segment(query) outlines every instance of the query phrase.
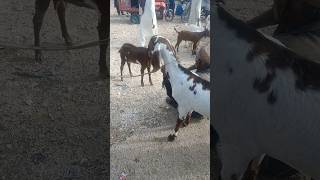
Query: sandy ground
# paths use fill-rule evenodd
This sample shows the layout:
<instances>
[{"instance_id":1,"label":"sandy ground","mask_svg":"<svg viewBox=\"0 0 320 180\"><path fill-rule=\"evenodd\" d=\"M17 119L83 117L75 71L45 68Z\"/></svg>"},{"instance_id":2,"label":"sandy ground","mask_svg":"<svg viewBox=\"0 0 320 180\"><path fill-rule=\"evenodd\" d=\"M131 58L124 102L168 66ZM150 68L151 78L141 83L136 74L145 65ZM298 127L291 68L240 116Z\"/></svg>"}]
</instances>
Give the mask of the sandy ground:
<instances>
[{"instance_id":1,"label":"sandy ground","mask_svg":"<svg viewBox=\"0 0 320 180\"><path fill-rule=\"evenodd\" d=\"M165 103L166 91L161 87L162 79L162 75L160 71L151 75L154 85L150 87L147 77L145 77L145 87L140 87L140 77L132 78L126 78L122 83L120 80L120 57L118 51L123 43L131 43L138 46L139 30L138 25L130 23L129 17L116 15L115 9L111 9L111 24L110 29L111 45L110 50L111 78L110 86L111 90L111 173L111 179L117 179L122 172L127 174L127 179L135 179L139 180L148 179L209 179L209 139L209 122L207 119L195 120L187 127L180 130L179 136L175 142L167 142L168 135L173 132L177 116L177 111ZM159 34L169 39L175 45L177 34L172 27L176 27L179 30L184 29L179 16L171 22L167 22L163 20L158 20ZM195 56L191 56L191 47L186 48L184 43L181 43L178 55L184 66L188 66L194 63ZM140 66L133 64L132 72L135 76L140 73ZM124 75L129 75L128 69L126 65L124 71ZM202 43L209 43L208 37Z\"/></svg>"},{"instance_id":2,"label":"sandy ground","mask_svg":"<svg viewBox=\"0 0 320 180\"><path fill-rule=\"evenodd\" d=\"M98 47L74 51L43 52L43 64L34 63L34 55L32 51L6 49L0 50L0 155L0 180L33 180L80 179L107 179L108 167L108 143L107 134L109 130L107 124L107 106L108 93L106 89L108 82L99 80L98 76L98 59L99 51ZM32 18L34 11L34 0L12 0L8 1L0 1L0 40L20 44L33 44L33 29ZM94 11L69 5L67 12L67 21L70 34L75 42L98 40L96 28L98 18ZM64 42L61 36L60 27L57 16L51 4L45 18L41 33L42 41L48 43L63 44Z\"/></svg>"}]
</instances>

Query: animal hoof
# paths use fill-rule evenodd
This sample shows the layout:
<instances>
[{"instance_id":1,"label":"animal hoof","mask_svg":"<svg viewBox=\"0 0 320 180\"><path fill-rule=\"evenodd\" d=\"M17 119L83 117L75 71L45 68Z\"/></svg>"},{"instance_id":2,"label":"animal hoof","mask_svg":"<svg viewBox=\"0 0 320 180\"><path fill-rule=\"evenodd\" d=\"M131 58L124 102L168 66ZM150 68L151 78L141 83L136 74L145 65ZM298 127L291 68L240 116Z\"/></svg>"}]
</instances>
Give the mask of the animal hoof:
<instances>
[{"instance_id":1,"label":"animal hoof","mask_svg":"<svg viewBox=\"0 0 320 180\"><path fill-rule=\"evenodd\" d=\"M141 84L141 87L144 87L144 84Z\"/></svg>"},{"instance_id":2,"label":"animal hoof","mask_svg":"<svg viewBox=\"0 0 320 180\"><path fill-rule=\"evenodd\" d=\"M150 83L151 86L153 86L153 83Z\"/></svg>"},{"instance_id":3,"label":"animal hoof","mask_svg":"<svg viewBox=\"0 0 320 180\"><path fill-rule=\"evenodd\" d=\"M168 137L168 141L171 142L175 140L176 136L174 134L170 134Z\"/></svg>"},{"instance_id":4,"label":"animal hoof","mask_svg":"<svg viewBox=\"0 0 320 180\"><path fill-rule=\"evenodd\" d=\"M185 122L183 122L182 125L182 127L187 127L189 123Z\"/></svg>"}]
</instances>

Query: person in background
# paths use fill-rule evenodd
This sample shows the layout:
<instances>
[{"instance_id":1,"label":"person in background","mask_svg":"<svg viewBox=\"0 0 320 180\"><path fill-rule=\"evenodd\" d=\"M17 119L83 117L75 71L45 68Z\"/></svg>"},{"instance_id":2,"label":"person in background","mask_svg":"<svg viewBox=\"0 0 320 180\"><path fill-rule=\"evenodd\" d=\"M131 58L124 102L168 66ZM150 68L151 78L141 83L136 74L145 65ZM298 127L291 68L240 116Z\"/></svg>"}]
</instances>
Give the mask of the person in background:
<instances>
[{"instance_id":1,"label":"person in background","mask_svg":"<svg viewBox=\"0 0 320 180\"><path fill-rule=\"evenodd\" d=\"M174 13L175 7L175 0L168 0L169 4L169 9L172 9Z\"/></svg>"},{"instance_id":2,"label":"person in background","mask_svg":"<svg viewBox=\"0 0 320 180\"><path fill-rule=\"evenodd\" d=\"M142 13L140 22L139 26L140 30L140 39L139 39L141 48L142 47L145 47L147 41L148 43L149 41L153 35L157 35L158 33L158 29L156 16L155 9L155 0L146 0L143 9L143 13Z\"/></svg>"},{"instance_id":3,"label":"person in background","mask_svg":"<svg viewBox=\"0 0 320 180\"><path fill-rule=\"evenodd\" d=\"M260 15L248 21L247 24L257 29L272 25L277 25L277 27L273 34L273 37L298 54L310 60L320 63L320 0L273 0L273 7ZM297 171L279 161L268 156L266 156L262 162L260 173L264 175L269 175L277 176L282 175L287 177L298 173Z\"/></svg>"},{"instance_id":4,"label":"person in background","mask_svg":"<svg viewBox=\"0 0 320 180\"><path fill-rule=\"evenodd\" d=\"M117 10L118 15L120 15L119 4L118 0L114 0L114 6Z\"/></svg>"}]
</instances>

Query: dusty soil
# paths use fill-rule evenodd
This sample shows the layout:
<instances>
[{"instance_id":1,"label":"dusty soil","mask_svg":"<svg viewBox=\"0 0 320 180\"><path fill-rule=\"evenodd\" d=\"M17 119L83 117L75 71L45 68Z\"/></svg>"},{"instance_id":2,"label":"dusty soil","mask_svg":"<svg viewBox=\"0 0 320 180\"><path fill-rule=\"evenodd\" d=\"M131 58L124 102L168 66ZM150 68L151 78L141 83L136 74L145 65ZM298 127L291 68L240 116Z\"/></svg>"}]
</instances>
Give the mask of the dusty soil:
<instances>
[{"instance_id":1,"label":"dusty soil","mask_svg":"<svg viewBox=\"0 0 320 180\"><path fill-rule=\"evenodd\" d=\"M107 89L108 81L103 81L98 78L98 59L99 51L97 47L73 51L43 52L43 64L34 63L34 55L32 51L5 49L0 50L0 144L0 179L4 180L43 179L107 179L108 170L108 138L107 105L109 93ZM9 1L0 1L0 40L20 44L33 44L33 28L32 19L34 11L34 0L13 0ZM75 42L94 40L98 39L96 28L98 18L94 11L69 5L67 12L67 21L70 34ZM60 27L57 16L51 4L44 21L41 33L42 42L60 44L64 42L61 36Z\"/></svg>"},{"instance_id":2,"label":"dusty soil","mask_svg":"<svg viewBox=\"0 0 320 180\"><path fill-rule=\"evenodd\" d=\"M118 51L123 43L131 43L138 46L139 30L138 25L133 24L129 21L129 17L116 15L115 9L112 7L110 17L111 24L110 29L111 45L110 49L111 79L110 85L111 93L111 179L117 179L121 173L127 174L127 179L135 179L139 180L146 179L209 179L209 122L207 119L195 120L187 127L180 130L179 136L175 142L168 142L167 137L173 130L177 117L177 110L165 103L166 91L162 87L162 75L160 71L156 73L152 74L153 86L149 85L148 79L145 75L145 87L140 87L140 77L130 78L125 78L123 82L120 81L120 57ZM174 46L177 35L173 27L177 27L178 30L182 30L184 26L181 22L180 17L176 17L172 22L167 22L163 20L158 20L159 34L169 39ZM183 66L188 66L194 63L195 56L191 56L191 47L185 47L184 41L180 46L178 54ZM132 64L132 71L134 75L140 74L139 65ZM127 66L125 64L124 73L125 77L129 75ZM209 38L203 40L202 44L209 44Z\"/></svg>"}]
</instances>

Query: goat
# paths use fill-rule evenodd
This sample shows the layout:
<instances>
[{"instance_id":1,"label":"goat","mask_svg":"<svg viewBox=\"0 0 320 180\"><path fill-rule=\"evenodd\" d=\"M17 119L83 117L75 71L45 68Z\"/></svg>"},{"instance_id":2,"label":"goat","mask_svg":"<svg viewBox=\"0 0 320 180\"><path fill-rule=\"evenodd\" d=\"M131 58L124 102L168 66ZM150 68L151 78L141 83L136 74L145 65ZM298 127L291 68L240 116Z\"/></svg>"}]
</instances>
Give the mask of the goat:
<instances>
[{"instance_id":1,"label":"goat","mask_svg":"<svg viewBox=\"0 0 320 180\"><path fill-rule=\"evenodd\" d=\"M214 58L213 75L214 88L213 101L214 113L210 125L217 134L218 139L214 148L217 152L218 158L217 165L222 165L218 172L212 172L220 175L223 180L240 179L244 173L250 161L266 154L287 164L304 174L316 179L320 179L320 146L319 142L320 136L320 111L320 90L320 64L300 56L284 46L267 38L262 34L231 15L222 6L213 4L213 23L215 35L213 43Z\"/></svg>"},{"instance_id":2,"label":"goat","mask_svg":"<svg viewBox=\"0 0 320 180\"><path fill-rule=\"evenodd\" d=\"M177 53L180 44L183 40L185 41L189 41L193 42L193 46L192 55L196 54L196 49L201 38L209 36L209 32L206 28L204 31L200 32L196 32L186 31L184 30L179 32L175 27L174 30L178 33L177 40L175 47L177 49Z\"/></svg>"},{"instance_id":3,"label":"goat","mask_svg":"<svg viewBox=\"0 0 320 180\"><path fill-rule=\"evenodd\" d=\"M170 134L168 137L168 141L173 141L177 137L178 131L181 125L185 121L187 125L190 120L192 111L195 111L209 118L210 116L210 91L209 87L211 83L202 79L198 76L185 68L178 63L173 53L169 50L165 44L161 43L157 43L155 47L159 52L159 54L165 65L165 72L169 80L172 87L172 97L177 101L178 105L178 112L179 114L174 131L174 134Z\"/></svg>"},{"instance_id":4,"label":"goat","mask_svg":"<svg viewBox=\"0 0 320 180\"><path fill-rule=\"evenodd\" d=\"M143 47L137 47L131 44L127 43L123 44L119 51L121 59L121 64L120 68L121 76L121 81L123 81L122 71L123 71L124 64L127 63L129 71L131 77L133 76L131 70L130 63L134 63L138 64L138 62L141 66L141 71L140 69L141 75L141 86L144 86L143 78L144 76L144 71L147 67L147 69L149 76L149 81L152 86L153 84L151 78L150 68L151 66L150 59L148 53L148 49Z\"/></svg>"},{"instance_id":5,"label":"goat","mask_svg":"<svg viewBox=\"0 0 320 180\"><path fill-rule=\"evenodd\" d=\"M207 70L210 70L210 46L203 46L197 51L195 60L195 64L193 65L188 68L189 70L193 70L196 69L198 73L199 72Z\"/></svg>"},{"instance_id":6,"label":"goat","mask_svg":"<svg viewBox=\"0 0 320 180\"><path fill-rule=\"evenodd\" d=\"M65 2L71 3L81 7L84 7L98 11L100 15L97 30L98 28L99 40L103 40L107 39L108 35L109 15L109 2L105 0L53 0L55 9L56 9L59 19L61 27L62 35L67 45L72 45L72 40L68 32L65 19ZM35 0L35 13L33 18L34 30L34 42L35 46L40 46L40 32L44 16L50 4L51 0ZM100 44L99 72L102 78L109 76L109 72L107 67L106 58L107 42ZM39 63L41 60L41 50L35 50L35 60Z\"/></svg>"},{"instance_id":7,"label":"goat","mask_svg":"<svg viewBox=\"0 0 320 180\"><path fill-rule=\"evenodd\" d=\"M159 55L157 51L153 51L155 50L155 45L160 42L166 44L170 49L170 50L174 55L176 58L176 53L175 48L174 48L169 40L163 37L158 35L153 35L155 36L152 36L148 44L148 53L150 60L151 58L151 63L153 67L152 73L153 72L155 72L159 70L160 68L160 62Z\"/></svg>"},{"instance_id":8,"label":"goat","mask_svg":"<svg viewBox=\"0 0 320 180\"><path fill-rule=\"evenodd\" d=\"M196 61L194 65L193 65L188 68L187 69L191 71L196 69L195 73L205 80L210 81L210 58L208 52L207 54L208 49L206 50L204 50L208 47L202 47L197 53ZM175 108L179 107L178 106L177 102L175 100L172 96L172 89L168 76L166 75L164 66L162 66L161 71L163 75L163 77L162 86L165 87L168 98L166 100L167 103L171 105ZM203 116L202 115L194 111L191 115L191 118L200 118ZM186 125L188 124L183 124Z\"/></svg>"}]
</instances>

